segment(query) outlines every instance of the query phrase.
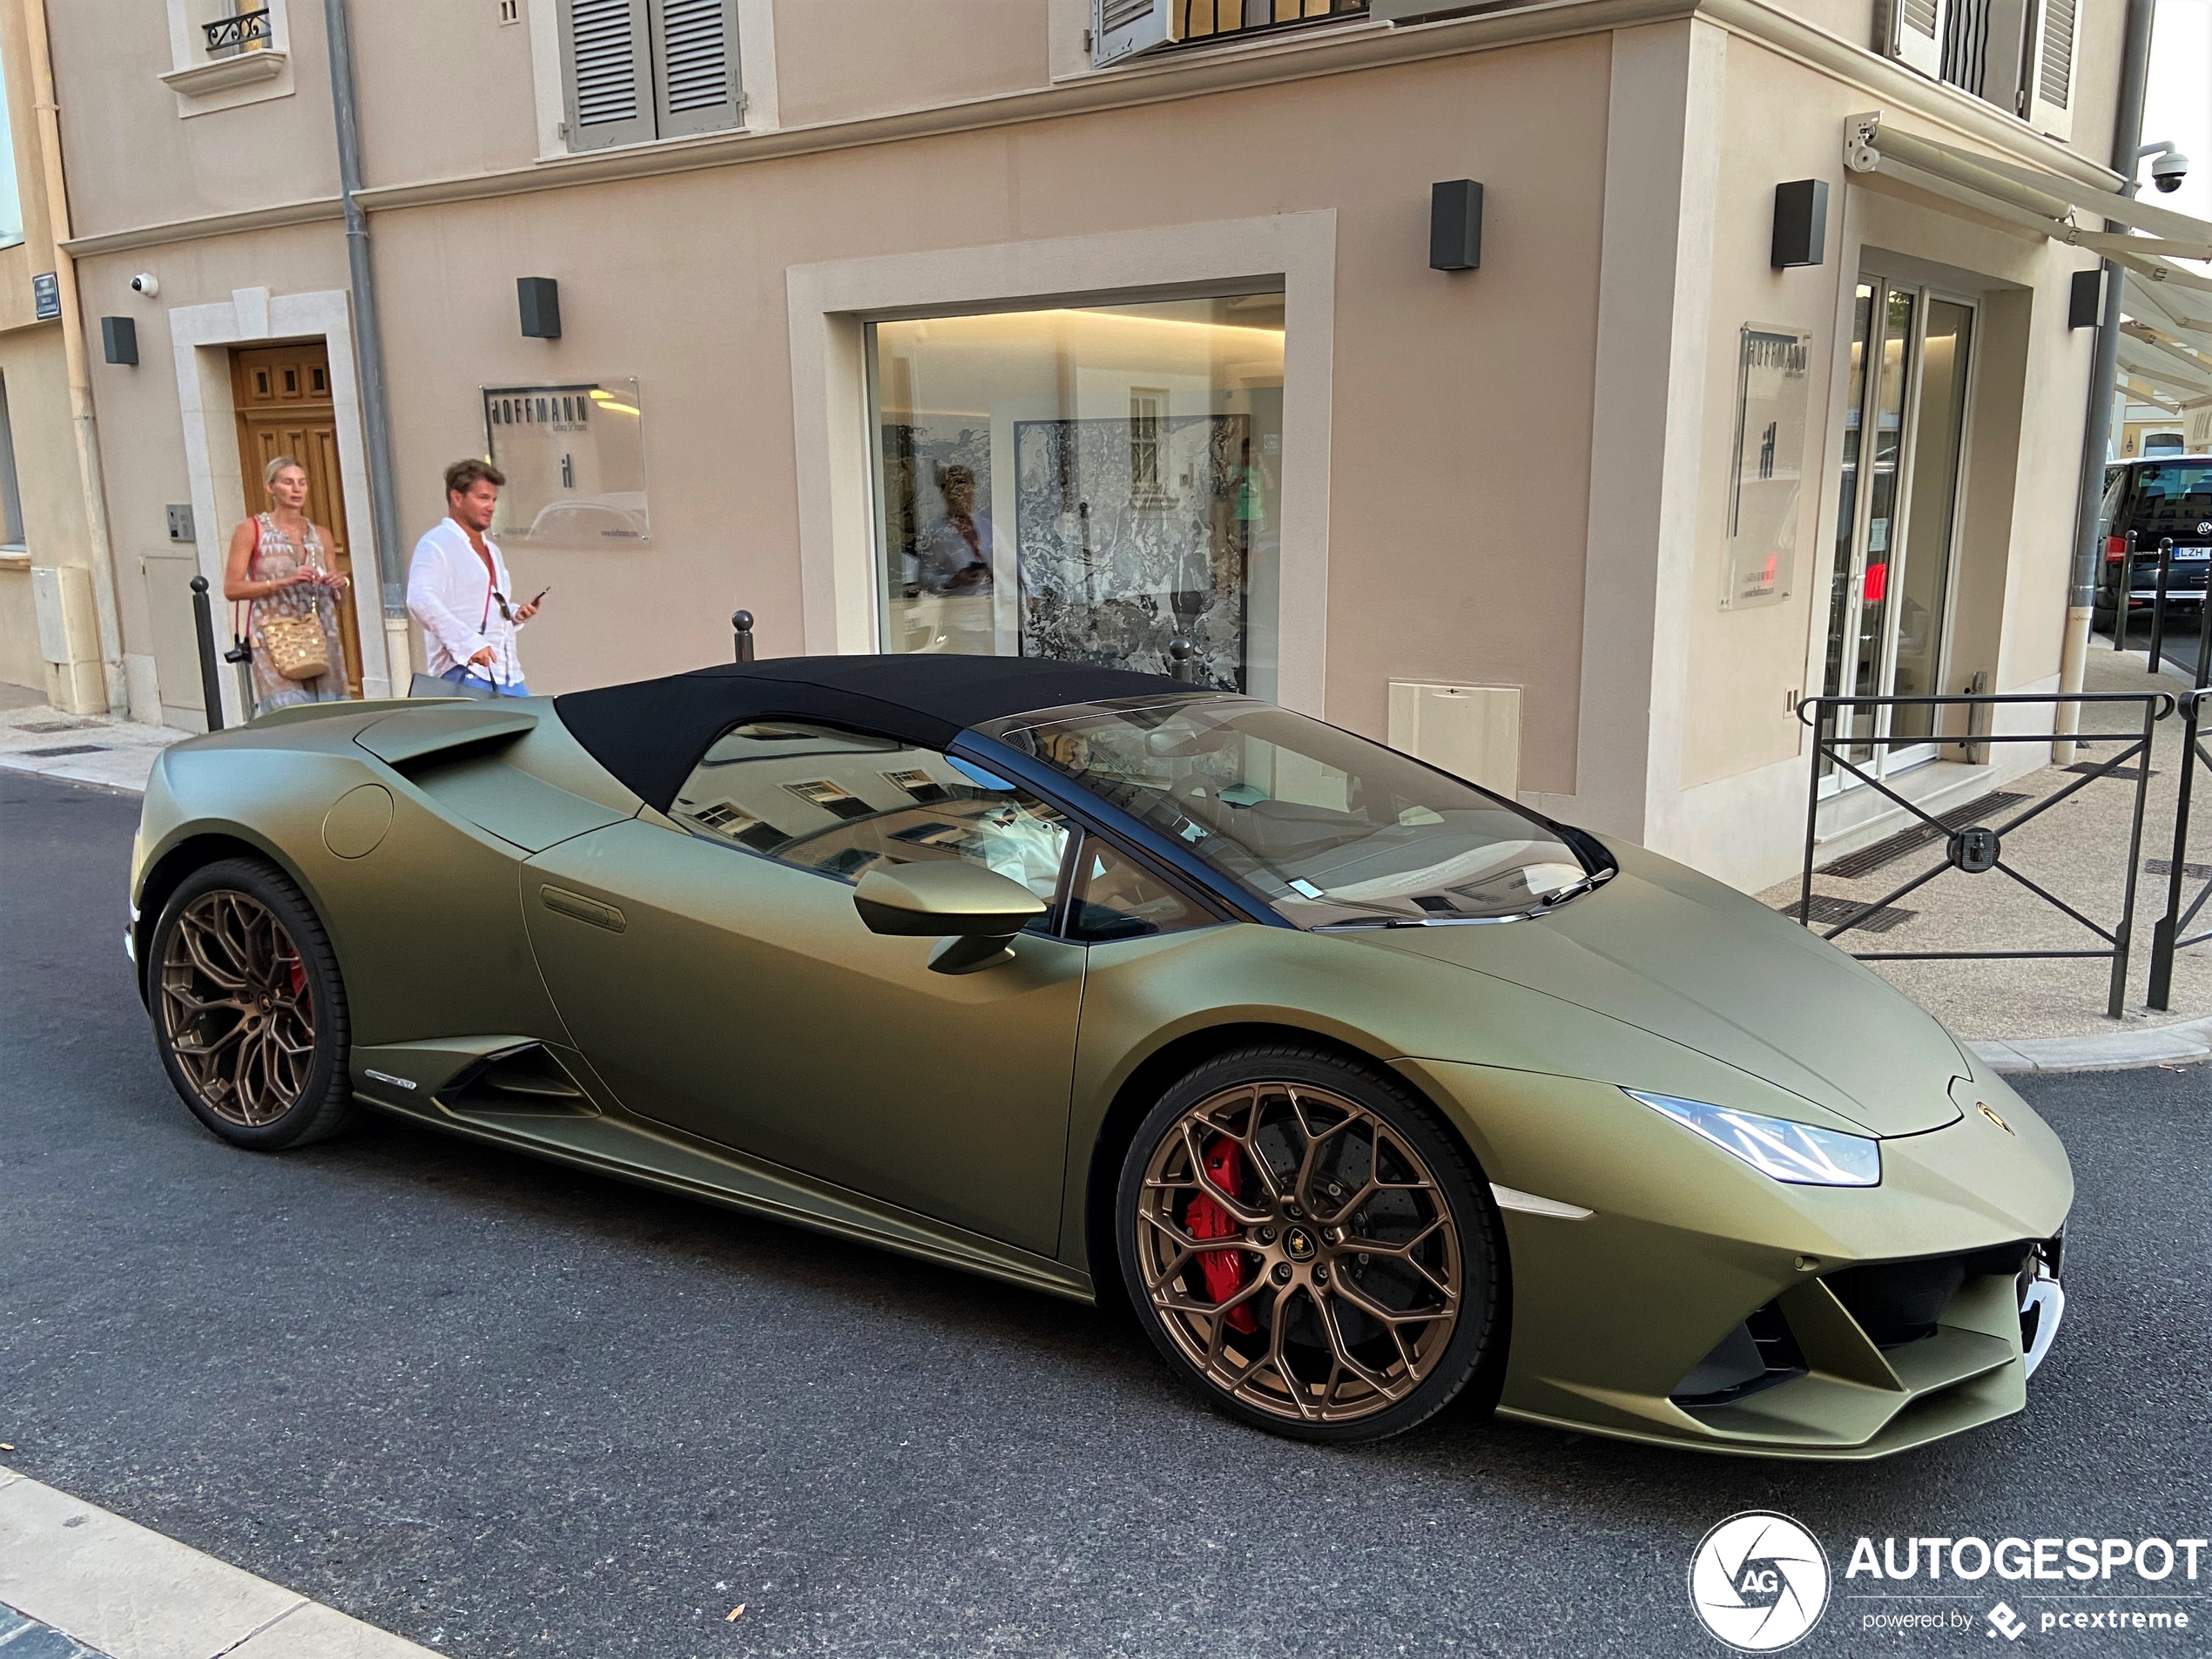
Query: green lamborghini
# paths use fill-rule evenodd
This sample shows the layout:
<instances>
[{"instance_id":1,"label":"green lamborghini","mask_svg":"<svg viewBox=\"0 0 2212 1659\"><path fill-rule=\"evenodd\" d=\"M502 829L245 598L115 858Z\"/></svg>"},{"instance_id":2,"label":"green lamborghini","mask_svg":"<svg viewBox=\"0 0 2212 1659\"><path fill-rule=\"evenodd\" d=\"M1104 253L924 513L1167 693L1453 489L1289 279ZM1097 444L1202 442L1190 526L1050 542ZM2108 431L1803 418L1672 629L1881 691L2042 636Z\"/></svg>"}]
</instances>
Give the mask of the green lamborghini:
<instances>
[{"instance_id":1,"label":"green lamborghini","mask_svg":"<svg viewBox=\"0 0 2212 1659\"><path fill-rule=\"evenodd\" d=\"M1123 1298L1171 1368L1224 1412L1307 1440L1372 1440L1410 1429L1461 1397L1520 1420L1675 1446L1769 1456L1872 1459L2016 1413L2056 1330L2070 1165L2050 1129L1932 1021L1848 957L1747 897L1632 845L1575 830L1344 731L1243 695L1077 664L921 655L751 663L543 699L314 705L171 747L152 773L134 853L129 946L165 1068L200 1123L236 1146L273 1151L334 1134L362 1107L1076 1298Z\"/></svg>"}]
</instances>

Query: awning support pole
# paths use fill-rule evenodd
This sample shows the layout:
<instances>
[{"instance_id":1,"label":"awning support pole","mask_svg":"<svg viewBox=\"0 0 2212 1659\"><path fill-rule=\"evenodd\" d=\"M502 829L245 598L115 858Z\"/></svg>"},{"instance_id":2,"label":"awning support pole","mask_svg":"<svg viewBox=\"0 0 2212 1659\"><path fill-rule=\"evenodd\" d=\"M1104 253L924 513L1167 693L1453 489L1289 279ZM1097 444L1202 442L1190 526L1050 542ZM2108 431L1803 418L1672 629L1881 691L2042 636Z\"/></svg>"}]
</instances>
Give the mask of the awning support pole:
<instances>
[{"instance_id":1,"label":"awning support pole","mask_svg":"<svg viewBox=\"0 0 2212 1659\"><path fill-rule=\"evenodd\" d=\"M2098 535L2116 376L2123 284L2122 268L2108 258L2103 261L2105 306L2097 334L2088 395L2078 492L2075 550L2060 671L2060 694L2079 693L2084 682L2099 555ZM2155 0L2128 0L2119 98L2114 137L2114 166L2124 177L2123 192L2134 195ZM2061 703L2058 730L2071 736L2076 728L2080 705ZM2054 743L2054 764L2070 765L2075 755L2072 740ZM2107 233L2124 234L2127 227L2107 219Z\"/></svg>"}]
</instances>

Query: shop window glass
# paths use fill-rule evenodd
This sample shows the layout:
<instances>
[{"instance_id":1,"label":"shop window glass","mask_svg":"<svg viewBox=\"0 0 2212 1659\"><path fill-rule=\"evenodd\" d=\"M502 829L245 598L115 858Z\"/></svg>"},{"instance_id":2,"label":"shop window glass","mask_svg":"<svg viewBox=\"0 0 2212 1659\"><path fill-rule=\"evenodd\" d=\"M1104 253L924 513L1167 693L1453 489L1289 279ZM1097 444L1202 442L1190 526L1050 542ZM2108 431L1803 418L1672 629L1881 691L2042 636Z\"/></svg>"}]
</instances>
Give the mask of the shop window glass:
<instances>
[{"instance_id":1,"label":"shop window glass","mask_svg":"<svg viewBox=\"0 0 2212 1659\"><path fill-rule=\"evenodd\" d=\"M1190 640L1201 684L1272 697L1276 686L1275 616L1280 518L1284 312L1279 293L884 321L870 327L884 649L1042 657L1166 672L1173 637Z\"/></svg>"}]
</instances>

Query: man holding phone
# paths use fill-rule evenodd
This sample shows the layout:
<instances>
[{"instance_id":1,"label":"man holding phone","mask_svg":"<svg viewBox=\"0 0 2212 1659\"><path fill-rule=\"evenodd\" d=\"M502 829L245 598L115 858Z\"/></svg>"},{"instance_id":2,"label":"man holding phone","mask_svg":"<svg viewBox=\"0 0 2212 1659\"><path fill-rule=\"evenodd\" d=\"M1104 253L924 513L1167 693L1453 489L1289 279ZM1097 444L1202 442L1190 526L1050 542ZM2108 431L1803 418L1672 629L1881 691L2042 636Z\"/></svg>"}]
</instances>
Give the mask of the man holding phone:
<instances>
[{"instance_id":1,"label":"man holding phone","mask_svg":"<svg viewBox=\"0 0 2212 1659\"><path fill-rule=\"evenodd\" d=\"M511 581L499 549L487 536L505 476L489 462L470 457L452 464L444 474L448 516L419 539L409 566L407 608L424 632L430 675L467 690L470 682L489 686L490 695L529 697L516 648L516 630L536 614L549 588L527 603L513 600Z\"/></svg>"}]
</instances>

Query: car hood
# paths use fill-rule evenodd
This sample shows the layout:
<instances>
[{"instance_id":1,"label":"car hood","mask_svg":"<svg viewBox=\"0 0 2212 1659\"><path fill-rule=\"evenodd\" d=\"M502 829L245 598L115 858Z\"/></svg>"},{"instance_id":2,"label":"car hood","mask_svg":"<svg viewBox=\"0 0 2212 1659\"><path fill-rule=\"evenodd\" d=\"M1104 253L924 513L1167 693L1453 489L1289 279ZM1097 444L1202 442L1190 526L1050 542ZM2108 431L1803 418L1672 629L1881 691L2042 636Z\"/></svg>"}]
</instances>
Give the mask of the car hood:
<instances>
[{"instance_id":1,"label":"car hood","mask_svg":"<svg viewBox=\"0 0 2212 1659\"><path fill-rule=\"evenodd\" d=\"M1509 923L1362 930L1361 939L1503 980L1642 1029L1760 1078L1886 1137L1919 1133L1956 1121L1960 1112L1948 1095L1951 1080L1973 1072L1959 1045L1938 1022L1857 961L1754 900L1640 847L1607 841L1621 867L1604 885L1538 919ZM1625 1076L1607 1080L1630 1088L1649 1085Z\"/></svg>"}]
</instances>

